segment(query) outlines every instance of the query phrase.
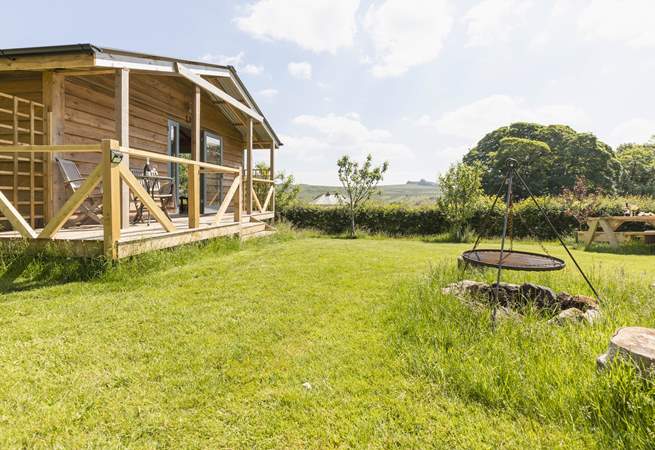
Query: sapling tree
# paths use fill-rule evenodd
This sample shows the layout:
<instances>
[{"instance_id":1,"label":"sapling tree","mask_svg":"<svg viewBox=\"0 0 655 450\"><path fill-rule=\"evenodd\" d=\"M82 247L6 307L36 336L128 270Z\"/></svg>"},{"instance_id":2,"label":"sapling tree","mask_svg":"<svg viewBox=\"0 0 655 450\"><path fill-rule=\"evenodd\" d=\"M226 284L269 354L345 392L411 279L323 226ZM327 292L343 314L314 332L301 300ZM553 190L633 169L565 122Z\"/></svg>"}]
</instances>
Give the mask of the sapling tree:
<instances>
[{"instance_id":1,"label":"sapling tree","mask_svg":"<svg viewBox=\"0 0 655 450\"><path fill-rule=\"evenodd\" d=\"M350 233L351 237L355 237L356 227L355 217L357 212L370 198L377 190L377 186L382 179L389 166L387 161L383 162L382 165L374 167L372 161L372 156L370 153L366 158L365 162L360 166L359 162L354 161L347 155L342 156L337 162L338 170L338 177L344 188L346 196L346 203L350 217L351 225Z\"/></svg>"},{"instance_id":2,"label":"sapling tree","mask_svg":"<svg viewBox=\"0 0 655 450\"><path fill-rule=\"evenodd\" d=\"M451 225L451 237L456 241L460 242L465 240L468 222L474 215L484 194L481 182L483 168L478 164L459 163L454 165L444 174L439 177L438 182L440 193L438 205L443 214Z\"/></svg>"}]
</instances>

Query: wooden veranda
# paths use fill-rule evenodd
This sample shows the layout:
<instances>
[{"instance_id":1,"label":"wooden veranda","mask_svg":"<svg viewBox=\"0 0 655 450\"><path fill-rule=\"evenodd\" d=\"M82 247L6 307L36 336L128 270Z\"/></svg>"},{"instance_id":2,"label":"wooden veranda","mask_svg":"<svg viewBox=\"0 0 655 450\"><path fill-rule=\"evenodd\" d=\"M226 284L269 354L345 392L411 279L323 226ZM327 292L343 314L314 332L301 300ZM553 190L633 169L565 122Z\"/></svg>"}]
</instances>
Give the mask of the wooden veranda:
<instances>
[{"instance_id":1,"label":"wooden veranda","mask_svg":"<svg viewBox=\"0 0 655 450\"><path fill-rule=\"evenodd\" d=\"M2 50L0 56L0 100L0 243L22 239L31 247L55 246L65 253L81 257L102 256L114 260L144 252L230 235L245 237L271 232L275 209L274 154L281 143L237 75L234 68L84 45ZM135 173L145 171L147 166L174 184L175 207L165 206ZM270 150L268 177L258 177L254 169L253 150ZM62 157L81 174L73 191L61 172ZM97 209L86 222L81 214L91 195L101 198ZM136 203L149 214L147 222L136 222ZM179 184L184 180L184 196Z\"/></svg>"}]
</instances>

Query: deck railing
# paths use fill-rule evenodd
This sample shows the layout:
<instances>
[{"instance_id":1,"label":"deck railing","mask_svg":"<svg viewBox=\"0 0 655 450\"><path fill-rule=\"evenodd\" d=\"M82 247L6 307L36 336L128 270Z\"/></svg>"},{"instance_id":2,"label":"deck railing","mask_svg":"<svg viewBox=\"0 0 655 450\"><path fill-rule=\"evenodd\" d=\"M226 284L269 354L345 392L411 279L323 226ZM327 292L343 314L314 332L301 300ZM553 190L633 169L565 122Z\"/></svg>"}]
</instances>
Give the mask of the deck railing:
<instances>
[{"instance_id":1,"label":"deck railing","mask_svg":"<svg viewBox=\"0 0 655 450\"><path fill-rule=\"evenodd\" d=\"M121 236L121 181L125 183L133 193L150 212L152 216L169 233L176 231L175 225L131 172L126 164L121 164L124 154L132 157L184 165L188 167L190 183L196 183L194 190L196 194L189 196L189 229L200 228L199 213L200 209L199 180L200 168L205 173L233 174L234 178L218 210L213 217L213 223L219 224L227 211L230 204L234 203L234 221L240 224L241 218L243 190L241 169L229 167L120 146L117 140L103 140L101 144L87 145L24 145L0 146L0 154L65 153L100 153L100 161L76 191L53 216L39 233L26 221L9 199L0 191L0 209L11 224L25 239L54 239L56 234L66 223L98 185L102 184L102 203L104 254L108 259L117 259L117 243Z\"/></svg>"},{"instance_id":2,"label":"deck railing","mask_svg":"<svg viewBox=\"0 0 655 450\"><path fill-rule=\"evenodd\" d=\"M275 185L274 180L261 178L252 177L254 187L252 191L253 204L261 213L274 211L275 205ZM248 182L247 176L244 177L243 189L245 190ZM262 204L259 194L261 194L264 200Z\"/></svg>"}]
</instances>

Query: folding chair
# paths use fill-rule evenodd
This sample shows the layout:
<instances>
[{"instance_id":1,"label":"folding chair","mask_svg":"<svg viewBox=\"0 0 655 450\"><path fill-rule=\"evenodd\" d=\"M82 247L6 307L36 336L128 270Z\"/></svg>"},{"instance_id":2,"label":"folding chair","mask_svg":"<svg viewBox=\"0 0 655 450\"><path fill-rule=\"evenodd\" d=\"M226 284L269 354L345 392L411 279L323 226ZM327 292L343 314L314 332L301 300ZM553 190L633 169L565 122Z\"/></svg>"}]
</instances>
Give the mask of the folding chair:
<instances>
[{"instance_id":1,"label":"folding chair","mask_svg":"<svg viewBox=\"0 0 655 450\"><path fill-rule=\"evenodd\" d=\"M79 208L80 213L74 221L78 226L86 217L97 223L102 224L102 218L98 216L102 211L102 193L101 189L96 189L88 196ZM73 194L80 188L85 178L83 178L76 163L73 161L58 157L54 157L61 171L66 186Z\"/></svg>"}]
</instances>

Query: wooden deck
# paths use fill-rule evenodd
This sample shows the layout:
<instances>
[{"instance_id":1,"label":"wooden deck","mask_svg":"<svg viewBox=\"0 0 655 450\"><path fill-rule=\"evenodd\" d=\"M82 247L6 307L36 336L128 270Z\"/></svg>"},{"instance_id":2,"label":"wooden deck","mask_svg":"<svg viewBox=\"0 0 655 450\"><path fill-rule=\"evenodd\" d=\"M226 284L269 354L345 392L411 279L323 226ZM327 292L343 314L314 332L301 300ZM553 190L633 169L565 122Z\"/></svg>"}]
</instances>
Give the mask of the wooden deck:
<instances>
[{"instance_id":1,"label":"wooden deck","mask_svg":"<svg viewBox=\"0 0 655 450\"><path fill-rule=\"evenodd\" d=\"M218 224L214 224L215 214L200 216L200 227L189 229L188 217L172 217L176 230L168 233L159 222L153 220L149 223L137 224L121 230L120 239L116 242L118 259L150 251L173 247L223 236L238 236L242 238L252 237L265 231L267 225L261 221L273 218L274 212L268 212L260 213L254 212L250 215L243 213L241 223L235 222L233 213L226 213ZM103 255L104 248L103 237L103 225L86 225L61 229L50 239L34 239L26 240L32 248L54 247L62 254L79 257L94 257ZM20 240L24 240L18 231L0 232L0 246L4 242Z\"/></svg>"}]
</instances>

